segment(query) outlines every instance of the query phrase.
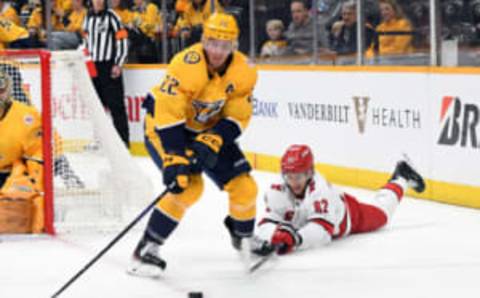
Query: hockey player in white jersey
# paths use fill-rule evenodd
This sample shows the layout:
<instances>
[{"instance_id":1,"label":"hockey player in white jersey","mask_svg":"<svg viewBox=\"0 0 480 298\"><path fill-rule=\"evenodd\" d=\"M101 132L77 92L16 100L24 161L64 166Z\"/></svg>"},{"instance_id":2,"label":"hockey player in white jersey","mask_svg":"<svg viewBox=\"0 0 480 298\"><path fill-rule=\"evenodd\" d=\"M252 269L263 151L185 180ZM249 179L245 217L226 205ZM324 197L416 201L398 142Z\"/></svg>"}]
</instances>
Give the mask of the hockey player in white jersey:
<instances>
[{"instance_id":1,"label":"hockey player in white jersey","mask_svg":"<svg viewBox=\"0 0 480 298\"><path fill-rule=\"evenodd\" d=\"M346 236L350 234L374 231L384 226L392 217L395 210L402 198L404 192L409 186L418 192L424 192L425 184L423 179L413 168L407 159L399 161L391 178L381 190L369 201L359 201L353 196L341 191L333 186L320 175L314 171L314 159L310 148L305 145L291 145L281 159L282 180L276 184L272 184L271 188L265 195L266 213L258 224L256 234L264 243L255 252L260 255L267 254L275 249L278 254L285 254L300 249L328 244L333 239Z\"/></svg>"}]
</instances>

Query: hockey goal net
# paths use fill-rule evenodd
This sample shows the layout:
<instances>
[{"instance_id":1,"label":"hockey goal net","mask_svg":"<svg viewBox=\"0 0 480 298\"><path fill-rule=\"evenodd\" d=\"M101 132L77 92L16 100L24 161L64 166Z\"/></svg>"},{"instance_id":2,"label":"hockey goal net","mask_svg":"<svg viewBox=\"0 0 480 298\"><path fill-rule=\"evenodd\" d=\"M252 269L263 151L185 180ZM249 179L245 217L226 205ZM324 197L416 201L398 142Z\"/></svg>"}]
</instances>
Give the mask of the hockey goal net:
<instances>
[{"instance_id":1,"label":"hockey goal net","mask_svg":"<svg viewBox=\"0 0 480 298\"><path fill-rule=\"evenodd\" d=\"M5 51L0 54L0 68L9 74L13 82L13 97L17 100L27 102L35 106L41 111L43 133L45 222L46 232L52 234L57 231L64 232L82 230L111 230L126 222L153 197L151 182L128 152L114 128L111 120L101 105L88 73L83 54L79 51L50 52L48 51L26 50L24 51Z\"/></svg>"}]
</instances>

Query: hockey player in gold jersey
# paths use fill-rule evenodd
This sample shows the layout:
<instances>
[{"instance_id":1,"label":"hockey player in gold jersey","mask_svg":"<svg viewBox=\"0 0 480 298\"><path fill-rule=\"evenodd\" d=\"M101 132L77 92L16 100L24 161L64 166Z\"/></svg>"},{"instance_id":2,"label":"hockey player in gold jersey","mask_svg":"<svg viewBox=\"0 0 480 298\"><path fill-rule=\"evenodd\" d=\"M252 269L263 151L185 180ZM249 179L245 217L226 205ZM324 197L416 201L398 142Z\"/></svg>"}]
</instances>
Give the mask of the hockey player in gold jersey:
<instances>
[{"instance_id":1,"label":"hockey player in gold jersey","mask_svg":"<svg viewBox=\"0 0 480 298\"><path fill-rule=\"evenodd\" d=\"M44 223L43 216L43 176L42 143L41 119L37 110L33 107L12 99L11 94L12 81L6 72L0 71L0 184L0 198L22 198L30 201L33 208L32 232L42 232Z\"/></svg>"},{"instance_id":2,"label":"hockey player in gold jersey","mask_svg":"<svg viewBox=\"0 0 480 298\"><path fill-rule=\"evenodd\" d=\"M215 182L218 187L228 193L229 201L229 214L224 220L232 239L232 243L236 249L240 249L244 238L248 239L252 236L256 212L257 184L248 172L252 169L235 140L247 129L252 113L251 97L257 78L256 66L251 65L243 54L236 50L239 31L234 16L216 12L206 20L201 43L195 44L176 55L168 66L166 74L160 84L152 88L144 103L147 113L145 124L145 142L150 155L163 174L163 182L170 191L157 205L151 216L144 234L134 252L133 263L130 273L140 275L158 275L167 263L159 257L158 249L175 229L189 207L199 200L203 190L202 172Z\"/></svg>"}]
</instances>

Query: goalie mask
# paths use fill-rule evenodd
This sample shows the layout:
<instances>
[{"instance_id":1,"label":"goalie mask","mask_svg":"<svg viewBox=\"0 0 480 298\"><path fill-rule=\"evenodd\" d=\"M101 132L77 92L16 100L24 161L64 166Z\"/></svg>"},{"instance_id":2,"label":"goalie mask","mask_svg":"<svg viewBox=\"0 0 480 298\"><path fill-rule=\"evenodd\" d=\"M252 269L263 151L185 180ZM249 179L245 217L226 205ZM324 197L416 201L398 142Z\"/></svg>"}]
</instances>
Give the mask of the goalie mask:
<instances>
[{"instance_id":1,"label":"goalie mask","mask_svg":"<svg viewBox=\"0 0 480 298\"><path fill-rule=\"evenodd\" d=\"M0 108L3 108L9 104L11 100L10 96L11 88L11 84L12 84L10 76L5 72L4 71L0 71Z\"/></svg>"},{"instance_id":2,"label":"goalie mask","mask_svg":"<svg viewBox=\"0 0 480 298\"><path fill-rule=\"evenodd\" d=\"M306 186L312 177L313 176L314 160L311 149L306 145L291 145L286 151L282 157L281 162L281 170L283 179L295 195L299 196L303 196Z\"/></svg>"}]
</instances>

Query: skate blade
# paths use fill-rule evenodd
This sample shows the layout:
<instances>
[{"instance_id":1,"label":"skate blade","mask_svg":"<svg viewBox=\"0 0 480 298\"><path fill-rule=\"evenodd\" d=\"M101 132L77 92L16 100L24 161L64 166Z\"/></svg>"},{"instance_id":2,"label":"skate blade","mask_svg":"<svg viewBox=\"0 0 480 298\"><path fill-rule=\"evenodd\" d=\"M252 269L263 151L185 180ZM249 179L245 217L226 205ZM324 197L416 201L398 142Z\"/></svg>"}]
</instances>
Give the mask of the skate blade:
<instances>
[{"instance_id":1,"label":"skate blade","mask_svg":"<svg viewBox=\"0 0 480 298\"><path fill-rule=\"evenodd\" d=\"M161 277L162 275L163 270L160 268L154 265L147 264L134 260L133 259L132 263L128 269L127 267L127 273L134 276L149 278L157 279Z\"/></svg>"},{"instance_id":2,"label":"skate blade","mask_svg":"<svg viewBox=\"0 0 480 298\"><path fill-rule=\"evenodd\" d=\"M249 272L252 265L258 261L259 257L252 252L251 242L247 239L242 239L242 243L241 248L238 252L239 257L242 264L246 272Z\"/></svg>"}]
</instances>

